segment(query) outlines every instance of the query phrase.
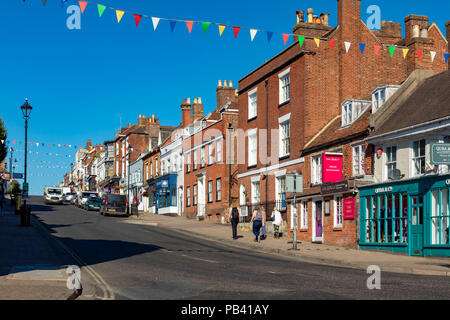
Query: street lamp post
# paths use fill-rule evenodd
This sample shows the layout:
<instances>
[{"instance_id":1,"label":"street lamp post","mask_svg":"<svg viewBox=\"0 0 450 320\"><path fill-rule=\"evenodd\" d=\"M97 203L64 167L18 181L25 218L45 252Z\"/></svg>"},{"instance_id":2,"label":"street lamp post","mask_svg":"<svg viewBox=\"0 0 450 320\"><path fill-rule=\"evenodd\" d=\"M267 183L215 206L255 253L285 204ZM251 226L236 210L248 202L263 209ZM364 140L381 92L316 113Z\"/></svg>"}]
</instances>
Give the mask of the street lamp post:
<instances>
[{"instance_id":1,"label":"street lamp post","mask_svg":"<svg viewBox=\"0 0 450 320\"><path fill-rule=\"evenodd\" d=\"M231 192L232 188L232 175L231 168L232 158L231 160L232 154L231 156L232 150L232 134L234 129L232 123L229 123L228 126L228 146L229 144L227 160L228 161L229 181L229 206L231 206L232 198Z\"/></svg>"},{"instance_id":2,"label":"street lamp post","mask_svg":"<svg viewBox=\"0 0 450 320\"><path fill-rule=\"evenodd\" d=\"M129 144L128 146L128 160L127 185L127 190L128 208L128 214L131 215L131 209L130 192L130 163L131 163L130 159L132 147Z\"/></svg>"},{"instance_id":3,"label":"street lamp post","mask_svg":"<svg viewBox=\"0 0 450 320\"><path fill-rule=\"evenodd\" d=\"M27 176L27 161L28 129L28 120L30 116L32 110L32 106L28 104L28 99L26 99L25 103L20 107L22 111L24 119L25 119L25 148L24 171L24 182L23 189L25 189L23 193L24 197L23 213L25 216L25 221L22 221L22 226L29 226L30 224L30 213L26 205L26 200L28 195L29 187L28 189Z\"/></svg>"}]
</instances>

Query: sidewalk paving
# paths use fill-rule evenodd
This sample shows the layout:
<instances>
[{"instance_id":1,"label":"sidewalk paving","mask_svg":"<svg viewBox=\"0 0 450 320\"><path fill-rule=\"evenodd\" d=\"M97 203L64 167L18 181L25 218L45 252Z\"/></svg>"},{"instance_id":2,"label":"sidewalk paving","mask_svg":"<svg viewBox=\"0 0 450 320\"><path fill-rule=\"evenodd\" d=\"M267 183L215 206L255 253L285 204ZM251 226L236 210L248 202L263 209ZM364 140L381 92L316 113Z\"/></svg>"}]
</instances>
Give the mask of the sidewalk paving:
<instances>
[{"instance_id":1,"label":"sidewalk paving","mask_svg":"<svg viewBox=\"0 0 450 320\"><path fill-rule=\"evenodd\" d=\"M4 210L0 215L0 300L66 300L74 291L67 288L67 281L66 266L64 262L71 262L62 250L57 248L53 242L48 238L35 226L33 222L31 227L20 227L20 216L14 214L14 209L9 202L9 198L4 201Z\"/></svg>"},{"instance_id":2,"label":"sidewalk paving","mask_svg":"<svg viewBox=\"0 0 450 320\"><path fill-rule=\"evenodd\" d=\"M130 223L156 226L173 229L194 236L220 242L220 243L265 253L278 254L294 258L306 262L367 270L369 265L378 265L382 271L388 272L427 275L450 276L450 257L413 257L386 252L352 249L305 242L297 243L298 251L289 250L293 247L291 238L285 237L275 240L272 235L268 233L267 238L259 243L254 242L254 236L248 228L240 228L237 233L241 237L237 240L232 240L232 232L230 223L224 225L216 223L201 222L183 217L174 217L144 213L140 213L138 217L132 216L124 222Z\"/></svg>"}]
</instances>

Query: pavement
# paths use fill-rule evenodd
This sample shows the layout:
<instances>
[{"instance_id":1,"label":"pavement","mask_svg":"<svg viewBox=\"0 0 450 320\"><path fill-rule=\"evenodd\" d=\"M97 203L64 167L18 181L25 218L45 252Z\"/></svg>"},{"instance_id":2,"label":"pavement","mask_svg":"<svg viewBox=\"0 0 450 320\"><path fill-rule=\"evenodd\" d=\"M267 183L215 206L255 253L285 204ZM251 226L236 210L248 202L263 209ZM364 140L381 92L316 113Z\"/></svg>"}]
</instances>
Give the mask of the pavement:
<instances>
[{"instance_id":1,"label":"pavement","mask_svg":"<svg viewBox=\"0 0 450 320\"><path fill-rule=\"evenodd\" d=\"M74 265L73 261L56 243L40 230L33 218L31 227L21 227L20 222L20 216L14 214L14 209L9 199L5 199L3 212L0 212L0 300L67 300L75 291L67 288L67 275L66 270L68 265Z\"/></svg>"},{"instance_id":2,"label":"pavement","mask_svg":"<svg viewBox=\"0 0 450 320\"><path fill-rule=\"evenodd\" d=\"M238 240L232 240L232 234L231 225L205 222L178 216L174 217L140 212L139 216L132 216L125 221L126 223L146 225L170 229L193 236L214 241L231 246L250 249L255 252L286 256L305 262L340 267L353 268L367 271L368 266L373 265L379 266L382 271L397 273L436 276L450 276L450 257L414 257L386 252L354 249L304 242L298 243L296 252L293 248L292 239L287 237L275 239L269 232L266 239L258 243L254 241L254 236L249 228L245 225L239 229L238 234L240 236Z\"/></svg>"}]
</instances>

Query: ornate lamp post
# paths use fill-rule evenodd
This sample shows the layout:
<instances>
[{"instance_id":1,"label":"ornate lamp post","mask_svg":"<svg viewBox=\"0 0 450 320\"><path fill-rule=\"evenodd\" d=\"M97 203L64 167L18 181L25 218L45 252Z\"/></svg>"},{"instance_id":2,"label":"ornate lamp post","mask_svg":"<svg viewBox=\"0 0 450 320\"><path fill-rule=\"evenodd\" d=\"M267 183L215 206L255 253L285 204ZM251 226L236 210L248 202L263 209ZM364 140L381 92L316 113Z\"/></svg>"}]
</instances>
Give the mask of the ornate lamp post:
<instances>
[{"instance_id":1,"label":"ornate lamp post","mask_svg":"<svg viewBox=\"0 0 450 320\"><path fill-rule=\"evenodd\" d=\"M26 199L28 195L27 171L27 148L28 144L27 140L28 130L28 120L30 116L32 110L32 106L28 104L28 99L26 99L25 103L20 107L22 111L24 119L25 119L25 149L24 172L24 190L24 198L23 213L25 217L24 221L22 221L22 226L29 226L30 224L29 210L27 208L26 203Z\"/></svg>"}]
</instances>

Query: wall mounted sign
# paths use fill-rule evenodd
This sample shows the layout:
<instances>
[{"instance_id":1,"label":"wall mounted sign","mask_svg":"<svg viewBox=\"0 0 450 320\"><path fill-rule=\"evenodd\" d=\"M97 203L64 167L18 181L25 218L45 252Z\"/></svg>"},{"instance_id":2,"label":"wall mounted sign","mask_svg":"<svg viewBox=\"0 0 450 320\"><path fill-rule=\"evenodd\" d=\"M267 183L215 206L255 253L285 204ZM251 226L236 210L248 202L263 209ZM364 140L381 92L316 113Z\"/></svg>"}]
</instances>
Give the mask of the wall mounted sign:
<instances>
[{"instance_id":1,"label":"wall mounted sign","mask_svg":"<svg viewBox=\"0 0 450 320\"><path fill-rule=\"evenodd\" d=\"M385 187L381 188L376 188L375 191L376 194L381 193L388 193L393 191L393 187Z\"/></svg>"},{"instance_id":2,"label":"wall mounted sign","mask_svg":"<svg viewBox=\"0 0 450 320\"><path fill-rule=\"evenodd\" d=\"M431 144L431 164L438 165L450 165L450 144L440 143L442 144Z\"/></svg>"},{"instance_id":3,"label":"wall mounted sign","mask_svg":"<svg viewBox=\"0 0 450 320\"><path fill-rule=\"evenodd\" d=\"M336 193L343 193L348 191L349 189L348 185L348 181L339 181L339 182L323 184L321 186L321 194L324 195Z\"/></svg>"},{"instance_id":4,"label":"wall mounted sign","mask_svg":"<svg viewBox=\"0 0 450 320\"><path fill-rule=\"evenodd\" d=\"M324 153L322 156L322 183L330 183L335 182L342 181L342 161L343 159L342 154L333 154Z\"/></svg>"},{"instance_id":5,"label":"wall mounted sign","mask_svg":"<svg viewBox=\"0 0 450 320\"><path fill-rule=\"evenodd\" d=\"M343 214L344 220L351 220L355 219L355 198L345 198L343 201Z\"/></svg>"}]
</instances>

